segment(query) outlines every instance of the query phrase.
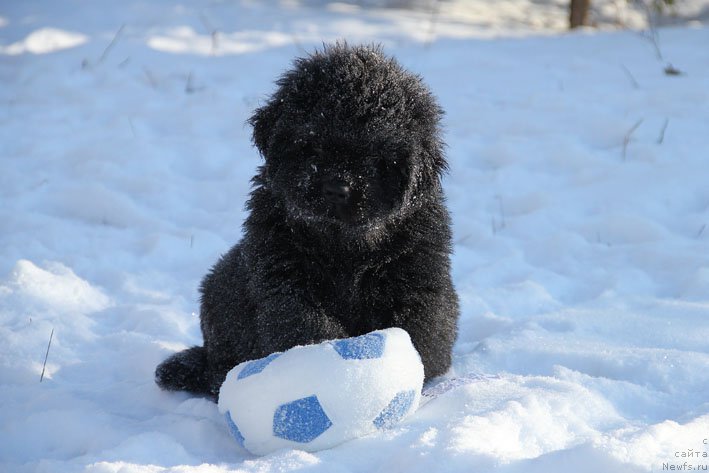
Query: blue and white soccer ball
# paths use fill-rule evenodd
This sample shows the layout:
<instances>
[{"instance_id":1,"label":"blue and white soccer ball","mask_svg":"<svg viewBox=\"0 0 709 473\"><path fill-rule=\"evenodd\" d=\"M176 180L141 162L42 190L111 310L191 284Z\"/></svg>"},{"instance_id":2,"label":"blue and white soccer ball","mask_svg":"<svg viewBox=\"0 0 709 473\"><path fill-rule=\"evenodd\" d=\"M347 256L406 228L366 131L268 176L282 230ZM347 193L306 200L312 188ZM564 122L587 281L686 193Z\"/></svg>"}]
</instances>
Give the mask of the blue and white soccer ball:
<instances>
[{"instance_id":1,"label":"blue and white soccer ball","mask_svg":"<svg viewBox=\"0 0 709 473\"><path fill-rule=\"evenodd\" d=\"M424 376L421 360L406 331L398 328L391 328L352 338L330 341L315 345L295 347L282 353L274 353L262 359L241 363L228 373L219 393L219 409L225 416L232 434L241 445L252 453L261 455L283 448L295 448L308 451L326 449L348 440L393 426L418 408Z\"/></svg>"}]
</instances>

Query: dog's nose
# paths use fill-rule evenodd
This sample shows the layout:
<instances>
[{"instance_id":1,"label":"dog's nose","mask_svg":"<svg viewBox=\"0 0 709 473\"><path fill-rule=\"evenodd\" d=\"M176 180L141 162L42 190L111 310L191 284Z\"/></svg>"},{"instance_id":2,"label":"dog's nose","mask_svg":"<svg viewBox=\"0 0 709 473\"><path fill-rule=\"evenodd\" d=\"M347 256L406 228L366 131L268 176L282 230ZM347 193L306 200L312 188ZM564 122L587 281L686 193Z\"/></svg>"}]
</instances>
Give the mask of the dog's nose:
<instances>
[{"instance_id":1,"label":"dog's nose","mask_svg":"<svg viewBox=\"0 0 709 473\"><path fill-rule=\"evenodd\" d=\"M328 181L323 184L323 194L326 201L334 204L341 205L347 204L350 198L351 190L350 186L345 181L333 180L332 181Z\"/></svg>"}]
</instances>

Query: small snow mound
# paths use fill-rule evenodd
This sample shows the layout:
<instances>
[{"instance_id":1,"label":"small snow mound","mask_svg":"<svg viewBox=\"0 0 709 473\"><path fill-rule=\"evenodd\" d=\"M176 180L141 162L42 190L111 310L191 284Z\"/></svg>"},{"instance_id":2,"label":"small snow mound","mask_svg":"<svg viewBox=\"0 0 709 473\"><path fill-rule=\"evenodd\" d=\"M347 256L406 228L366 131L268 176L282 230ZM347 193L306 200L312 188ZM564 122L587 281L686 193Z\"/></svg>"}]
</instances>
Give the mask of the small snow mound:
<instances>
[{"instance_id":1,"label":"small snow mound","mask_svg":"<svg viewBox=\"0 0 709 473\"><path fill-rule=\"evenodd\" d=\"M148 39L147 44L150 48L160 51L177 54L214 55L235 55L256 52L275 47L279 47L292 43L292 36L278 32L260 31L243 31L222 34L219 38L219 48L215 48L214 41L211 35L201 35L191 28L186 26L169 29L164 35L157 35Z\"/></svg>"},{"instance_id":2,"label":"small snow mound","mask_svg":"<svg viewBox=\"0 0 709 473\"><path fill-rule=\"evenodd\" d=\"M17 55L25 53L44 54L75 47L88 42L88 37L82 34L53 28L43 28L30 33L24 40L17 42L5 47L0 46L0 54Z\"/></svg>"},{"instance_id":3,"label":"small snow mound","mask_svg":"<svg viewBox=\"0 0 709 473\"><path fill-rule=\"evenodd\" d=\"M609 243L621 245L638 244L663 240L667 238L667 230L651 219L625 213L618 213L605 216L597 225L596 229L589 229L588 235L600 235L600 238Z\"/></svg>"},{"instance_id":4,"label":"small snow mound","mask_svg":"<svg viewBox=\"0 0 709 473\"><path fill-rule=\"evenodd\" d=\"M436 415L445 404L448 409L458 406L467 413L451 423L448 441L448 451L457 454L469 454L493 457L502 464L539 457L554 452L568 449L580 444L599 438L600 432L617 427L622 419L613 406L599 394L574 384L547 377L532 377L506 376L497 378L472 379L448 390L445 396L440 396L428 402L420 411L422 416Z\"/></svg>"},{"instance_id":5,"label":"small snow mound","mask_svg":"<svg viewBox=\"0 0 709 473\"><path fill-rule=\"evenodd\" d=\"M80 278L69 268L58 262L50 262L46 264L46 269L42 269L30 261L26 260L19 260L13 269L8 281L5 285L0 286L0 291L13 293L25 296L43 305L68 312L76 312L86 314L102 310L111 306L111 301L101 290L91 286L88 282Z\"/></svg>"},{"instance_id":6,"label":"small snow mound","mask_svg":"<svg viewBox=\"0 0 709 473\"><path fill-rule=\"evenodd\" d=\"M638 429L629 428L620 430L598 441L598 447L608 452L614 457L625 463L632 463L654 471L667 470L677 470L704 469L707 462L707 433L709 429L709 415L703 415L683 424L670 420Z\"/></svg>"}]
</instances>

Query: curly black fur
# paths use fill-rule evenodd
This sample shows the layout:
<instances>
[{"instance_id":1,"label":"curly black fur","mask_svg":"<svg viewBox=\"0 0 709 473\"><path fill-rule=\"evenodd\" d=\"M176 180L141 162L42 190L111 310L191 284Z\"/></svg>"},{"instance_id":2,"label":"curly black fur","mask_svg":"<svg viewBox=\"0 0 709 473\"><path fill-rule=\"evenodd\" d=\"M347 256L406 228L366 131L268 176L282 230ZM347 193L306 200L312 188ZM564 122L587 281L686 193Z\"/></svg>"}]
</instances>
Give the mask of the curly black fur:
<instances>
[{"instance_id":1,"label":"curly black fur","mask_svg":"<svg viewBox=\"0 0 709 473\"><path fill-rule=\"evenodd\" d=\"M458 302L450 277L451 232L439 177L446 168L439 125L442 111L420 78L404 70L377 47L335 45L295 62L295 67L280 78L277 91L264 106L256 110L251 119L254 143L266 161L254 178L243 239L219 260L202 282L201 325L205 346L191 348L167 359L156 369L156 379L161 388L216 395L228 371L238 363L301 345L363 334L378 329L397 326L407 330L422 359L427 379L444 373L451 364L451 350L457 332Z\"/></svg>"}]
</instances>

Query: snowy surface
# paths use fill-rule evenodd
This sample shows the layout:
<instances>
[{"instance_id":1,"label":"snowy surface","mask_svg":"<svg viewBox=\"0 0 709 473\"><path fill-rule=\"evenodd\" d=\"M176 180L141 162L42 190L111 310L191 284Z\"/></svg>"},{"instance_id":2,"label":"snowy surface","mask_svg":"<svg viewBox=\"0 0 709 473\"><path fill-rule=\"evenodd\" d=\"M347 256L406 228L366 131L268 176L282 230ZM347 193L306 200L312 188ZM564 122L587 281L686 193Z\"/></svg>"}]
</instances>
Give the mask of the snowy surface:
<instances>
[{"instance_id":1,"label":"snowy surface","mask_svg":"<svg viewBox=\"0 0 709 473\"><path fill-rule=\"evenodd\" d=\"M195 1L43 2L28 0L0 4L0 369L0 472L316 472L632 472L709 467L709 50L709 28L695 22L658 31L661 61L652 43L638 32L604 29L562 35L564 2L472 1L465 12L453 13L463 2L446 2L438 13L363 8L320 2ZM445 182L455 233L454 278L463 306L452 371L439 386L452 388L429 401L399 426L315 454L286 449L263 457L253 457L235 444L214 402L159 390L153 382L153 367L171 352L198 342L198 282L217 257L239 239L250 178L260 159L250 143L246 118L273 89L273 80L296 55L337 37L380 42L406 66L424 76L447 111L445 122L451 171ZM706 16L708 1L682 0L688 19ZM669 61L682 75L662 72ZM40 384L50 333L52 341Z\"/></svg>"}]
</instances>

